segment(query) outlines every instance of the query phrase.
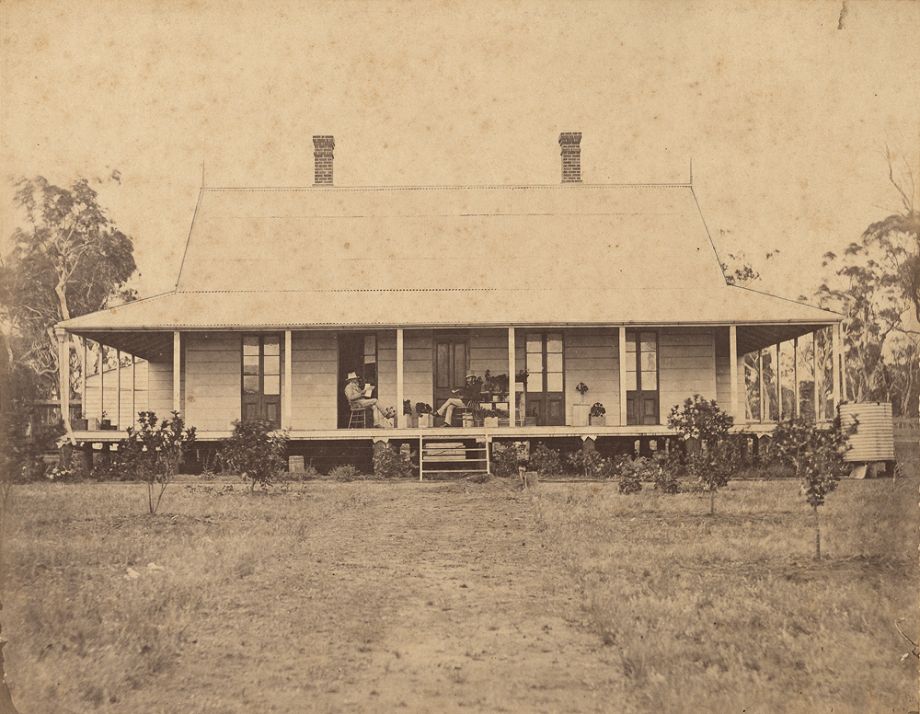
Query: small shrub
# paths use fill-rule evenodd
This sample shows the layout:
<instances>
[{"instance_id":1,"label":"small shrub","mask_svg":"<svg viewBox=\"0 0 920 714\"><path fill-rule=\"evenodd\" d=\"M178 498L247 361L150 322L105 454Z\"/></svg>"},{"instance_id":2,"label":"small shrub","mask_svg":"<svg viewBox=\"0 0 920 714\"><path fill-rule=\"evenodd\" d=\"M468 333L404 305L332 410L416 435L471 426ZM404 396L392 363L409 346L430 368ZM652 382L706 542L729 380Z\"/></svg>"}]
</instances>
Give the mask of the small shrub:
<instances>
[{"instance_id":1,"label":"small shrub","mask_svg":"<svg viewBox=\"0 0 920 714\"><path fill-rule=\"evenodd\" d=\"M606 410L602 402L596 402L591 406L589 416L596 418L600 417L605 416Z\"/></svg>"},{"instance_id":2,"label":"small shrub","mask_svg":"<svg viewBox=\"0 0 920 714\"><path fill-rule=\"evenodd\" d=\"M176 474L185 455L194 444L196 436L194 427L186 428L184 421L176 410L172 412L172 419L159 421L153 411L143 411L138 414L137 426L129 427L127 437L119 442L117 456L119 467L146 482L149 514L155 515L165 490Z\"/></svg>"},{"instance_id":3,"label":"small shrub","mask_svg":"<svg viewBox=\"0 0 920 714\"><path fill-rule=\"evenodd\" d=\"M851 431L842 429L839 415L829 428L823 428L801 418L779 423L773 433L772 449L778 457L793 468L796 476L802 480L802 493L813 511L815 534L815 559L821 559L821 541L818 508L824 504L827 495L836 489L839 479L846 474L848 467L843 457L848 447L847 441Z\"/></svg>"},{"instance_id":4,"label":"small shrub","mask_svg":"<svg viewBox=\"0 0 920 714\"><path fill-rule=\"evenodd\" d=\"M415 467L413 461L413 454L404 450L397 451L393 445L377 441L373 449L373 470L375 477L387 479L402 478L411 478L415 472Z\"/></svg>"},{"instance_id":5,"label":"small shrub","mask_svg":"<svg viewBox=\"0 0 920 714\"><path fill-rule=\"evenodd\" d=\"M733 424L732 417L720 409L715 400L706 400L697 393L680 405L673 406L668 418L668 426L675 431L686 441L694 440L696 446L690 449L686 462L689 473L698 479L701 484L710 494L710 514L714 514L714 500L716 491L727 484L730 477L738 467L737 446L729 440L729 430Z\"/></svg>"},{"instance_id":6,"label":"small shrub","mask_svg":"<svg viewBox=\"0 0 920 714\"><path fill-rule=\"evenodd\" d=\"M250 481L250 492L254 491L255 485L259 484L262 488L268 488L278 475L286 471L287 466L286 455L288 438L284 432L276 431L273 423L263 420L235 421L233 435L222 443L220 458L226 468L239 474Z\"/></svg>"},{"instance_id":7,"label":"small shrub","mask_svg":"<svg viewBox=\"0 0 920 714\"><path fill-rule=\"evenodd\" d=\"M659 452L654 455L654 462L655 466L652 478L654 489L663 493L670 494L675 494L680 492L680 484L679 480L680 466L680 459L675 455Z\"/></svg>"},{"instance_id":8,"label":"small shrub","mask_svg":"<svg viewBox=\"0 0 920 714\"><path fill-rule=\"evenodd\" d=\"M493 443L491 455L491 471L495 476L505 477L517 475L520 465L522 465L524 459L520 449L516 444Z\"/></svg>"},{"instance_id":9,"label":"small shrub","mask_svg":"<svg viewBox=\"0 0 920 714\"><path fill-rule=\"evenodd\" d=\"M337 465L331 468L328 473L328 477L337 481L353 481L360 477L358 469L349 463L344 465Z\"/></svg>"},{"instance_id":10,"label":"small shrub","mask_svg":"<svg viewBox=\"0 0 920 714\"><path fill-rule=\"evenodd\" d=\"M529 461L530 469L538 472L541 476L554 475L560 475L563 471L563 462L559 451L551 448L541 442L532 452Z\"/></svg>"},{"instance_id":11,"label":"small shrub","mask_svg":"<svg viewBox=\"0 0 920 714\"><path fill-rule=\"evenodd\" d=\"M618 489L620 493L627 494L637 493L641 491L642 487L642 480L647 470L646 460L643 456L633 459L624 456L616 465L616 469L618 473Z\"/></svg>"},{"instance_id":12,"label":"small shrub","mask_svg":"<svg viewBox=\"0 0 920 714\"><path fill-rule=\"evenodd\" d=\"M605 459L594 449L587 449L583 448L567 456L568 462L577 475L587 478L606 478L610 476L612 471L609 462Z\"/></svg>"}]
</instances>

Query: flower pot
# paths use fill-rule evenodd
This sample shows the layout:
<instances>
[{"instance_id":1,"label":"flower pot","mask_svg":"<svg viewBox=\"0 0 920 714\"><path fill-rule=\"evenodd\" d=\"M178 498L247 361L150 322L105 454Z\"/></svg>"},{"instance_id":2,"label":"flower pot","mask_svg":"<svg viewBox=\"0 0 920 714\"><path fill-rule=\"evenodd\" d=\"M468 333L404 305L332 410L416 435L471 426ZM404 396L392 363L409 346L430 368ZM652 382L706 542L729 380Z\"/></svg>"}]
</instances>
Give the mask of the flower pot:
<instances>
[{"instance_id":1,"label":"flower pot","mask_svg":"<svg viewBox=\"0 0 920 714\"><path fill-rule=\"evenodd\" d=\"M606 419L605 414L601 416L589 416L590 426L606 426Z\"/></svg>"},{"instance_id":2,"label":"flower pot","mask_svg":"<svg viewBox=\"0 0 920 714\"><path fill-rule=\"evenodd\" d=\"M573 407L573 426L582 427L589 425L589 420L590 406L583 404L575 404Z\"/></svg>"},{"instance_id":3,"label":"flower pot","mask_svg":"<svg viewBox=\"0 0 920 714\"><path fill-rule=\"evenodd\" d=\"M78 417L71 419L71 425L74 430L79 431L84 431L88 429L88 420L83 418Z\"/></svg>"},{"instance_id":4,"label":"flower pot","mask_svg":"<svg viewBox=\"0 0 920 714\"><path fill-rule=\"evenodd\" d=\"M432 426L433 418L432 414L420 414L417 418L418 422L417 423L417 428L429 428Z\"/></svg>"},{"instance_id":5,"label":"flower pot","mask_svg":"<svg viewBox=\"0 0 920 714\"><path fill-rule=\"evenodd\" d=\"M462 423L463 427L472 427L474 424L474 419L472 414L466 413L462 415Z\"/></svg>"},{"instance_id":6,"label":"flower pot","mask_svg":"<svg viewBox=\"0 0 920 714\"><path fill-rule=\"evenodd\" d=\"M497 428L499 424L499 417L495 416L488 416L484 418L484 427L489 428Z\"/></svg>"}]
</instances>

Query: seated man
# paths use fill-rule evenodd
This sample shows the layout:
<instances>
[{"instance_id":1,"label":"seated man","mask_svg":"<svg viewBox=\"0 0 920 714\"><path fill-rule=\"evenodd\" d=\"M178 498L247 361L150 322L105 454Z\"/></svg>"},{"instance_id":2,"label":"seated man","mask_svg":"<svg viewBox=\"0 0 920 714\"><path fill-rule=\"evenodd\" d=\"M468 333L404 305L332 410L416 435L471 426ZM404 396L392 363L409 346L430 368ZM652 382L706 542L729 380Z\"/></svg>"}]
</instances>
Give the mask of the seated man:
<instances>
[{"instance_id":1,"label":"seated man","mask_svg":"<svg viewBox=\"0 0 920 714\"><path fill-rule=\"evenodd\" d=\"M351 409L360 408L374 408L374 425L380 427L388 427L392 426L389 420L379 406L377 398L370 398L365 396L365 391L360 385L360 380L355 372L349 372L346 378L346 383L344 388L344 392Z\"/></svg>"},{"instance_id":2,"label":"seated man","mask_svg":"<svg viewBox=\"0 0 920 714\"><path fill-rule=\"evenodd\" d=\"M452 425L453 414L456 408L466 408L468 404L474 401L478 398L478 394L473 394L473 384L476 375L471 372L466 375L466 385L461 389L455 389L451 391L451 396L438 409L436 413L444 419L444 426L450 427Z\"/></svg>"}]
</instances>

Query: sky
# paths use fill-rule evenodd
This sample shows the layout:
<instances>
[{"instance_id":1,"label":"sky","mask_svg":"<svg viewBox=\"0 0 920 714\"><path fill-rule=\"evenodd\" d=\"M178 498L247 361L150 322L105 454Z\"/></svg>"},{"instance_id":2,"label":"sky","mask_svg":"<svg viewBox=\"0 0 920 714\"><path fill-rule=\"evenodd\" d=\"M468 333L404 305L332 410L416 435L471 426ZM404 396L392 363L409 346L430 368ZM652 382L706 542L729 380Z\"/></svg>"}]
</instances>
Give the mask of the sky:
<instances>
[{"instance_id":1,"label":"sky","mask_svg":"<svg viewBox=\"0 0 920 714\"><path fill-rule=\"evenodd\" d=\"M334 134L336 185L548 184L560 181L559 131L581 131L585 182L687 182L692 159L694 189L720 254L742 252L762 272L761 288L791 297L810 292L822 281L821 255L856 240L867 225L898 209L898 196L888 183L886 144L920 176L920 2L563 2L453 3L110 1L3 1L0 6L0 238L6 240L19 220L12 203L11 178L41 175L60 185L81 176L107 178L117 169L122 181L103 181L96 187L113 220L134 239L141 296L173 288L201 183L210 186L309 186L312 182L312 134Z\"/></svg>"}]
</instances>

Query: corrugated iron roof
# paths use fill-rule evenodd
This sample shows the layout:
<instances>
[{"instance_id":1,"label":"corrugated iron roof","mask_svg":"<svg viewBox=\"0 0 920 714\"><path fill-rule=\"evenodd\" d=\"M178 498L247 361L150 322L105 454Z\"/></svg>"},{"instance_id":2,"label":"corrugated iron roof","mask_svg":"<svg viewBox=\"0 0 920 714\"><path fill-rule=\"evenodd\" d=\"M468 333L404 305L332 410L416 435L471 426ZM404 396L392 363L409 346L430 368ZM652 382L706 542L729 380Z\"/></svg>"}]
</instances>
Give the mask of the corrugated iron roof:
<instances>
[{"instance_id":1,"label":"corrugated iron roof","mask_svg":"<svg viewBox=\"0 0 920 714\"><path fill-rule=\"evenodd\" d=\"M74 330L173 329L362 325L471 325L617 323L831 322L838 316L809 306L727 285L691 188L683 184L606 185L565 184L552 186L242 189L202 188L175 292L76 318L62 325Z\"/></svg>"}]
</instances>

